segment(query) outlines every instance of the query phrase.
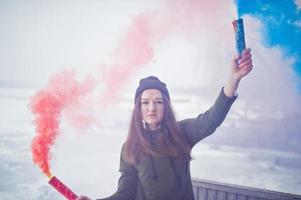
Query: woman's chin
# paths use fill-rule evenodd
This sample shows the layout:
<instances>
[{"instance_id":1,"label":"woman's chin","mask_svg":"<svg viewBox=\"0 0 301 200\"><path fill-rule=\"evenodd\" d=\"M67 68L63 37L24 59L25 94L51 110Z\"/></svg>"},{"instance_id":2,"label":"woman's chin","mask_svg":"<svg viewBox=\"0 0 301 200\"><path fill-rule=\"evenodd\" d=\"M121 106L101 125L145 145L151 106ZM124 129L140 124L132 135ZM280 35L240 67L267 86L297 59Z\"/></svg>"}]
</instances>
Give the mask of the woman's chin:
<instances>
[{"instance_id":1,"label":"woman's chin","mask_svg":"<svg viewBox=\"0 0 301 200\"><path fill-rule=\"evenodd\" d=\"M159 128L160 128L160 124L158 123L154 123L156 124L148 124L148 126L151 130L155 130Z\"/></svg>"}]
</instances>

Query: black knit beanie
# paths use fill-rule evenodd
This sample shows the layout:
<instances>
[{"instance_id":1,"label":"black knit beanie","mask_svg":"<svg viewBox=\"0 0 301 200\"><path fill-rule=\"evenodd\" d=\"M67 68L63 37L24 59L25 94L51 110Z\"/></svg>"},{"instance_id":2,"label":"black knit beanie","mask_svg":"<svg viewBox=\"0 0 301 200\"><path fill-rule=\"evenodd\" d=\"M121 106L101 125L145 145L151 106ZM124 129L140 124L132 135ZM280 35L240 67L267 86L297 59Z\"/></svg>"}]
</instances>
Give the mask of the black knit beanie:
<instances>
[{"instance_id":1,"label":"black knit beanie","mask_svg":"<svg viewBox=\"0 0 301 200\"><path fill-rule=\"evenodd\" d=\"M138 88L137 87L135 95L135 99L134 103L135 103L138 97L144 90L149 89L156 89L160 90L163 95L165 95L170 101L169 93L166 87L166 84L160 81L157 77L153 76L149 76L149 77L144 78L140 80Z\"/></svg>"}]
</instances>

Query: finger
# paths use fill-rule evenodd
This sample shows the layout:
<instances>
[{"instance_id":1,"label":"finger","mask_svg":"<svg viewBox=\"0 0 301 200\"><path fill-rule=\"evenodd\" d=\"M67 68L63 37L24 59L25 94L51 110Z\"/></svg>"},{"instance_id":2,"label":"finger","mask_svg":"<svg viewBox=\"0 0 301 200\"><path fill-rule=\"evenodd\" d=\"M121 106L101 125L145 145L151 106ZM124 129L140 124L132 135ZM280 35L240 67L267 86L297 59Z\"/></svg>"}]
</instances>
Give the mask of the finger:
<instances>
[{"instance_id":1,"label":"finger","mask_svg":"<svg viewBox=\"0 0 301 200\"><path fill-rule=\"evenodd\" d=\"M253 69L253 65L248 65L250 66L247 66L241 69L241 71L243 74L247 74L248 73Z\"/></svg>"},{"instance_id":2,"label":"finger","mask_svg":"<svg viewBox=\"0 0 301 200\"><path fill-rule=\"evenodd\" d=\"M250 73L253 67L252 65L249 66L242 69L241 68L239 72L242 77L243 77Z\"/></svg>"},{"instance_id":3,"label":"finger","mask_svg":"<svg viewBox=\"0 0 301 200\"><path fill-rule=\"evenodd\" d=\"M249 48L248 50L243 52L238 59L237 63L240 64L246 60L251 58L252 57L252 53L251 55Z\"/></svg>"},{"instance_id":4,"label":"finger","mask_svg":"<svg viewBox=\"0 0 301 200\"><path fill-rule=\"evenodd\" d=\"M252 50L250 48L246 48L243 52L242 54L245 54L250 52Z\"/></svg>"},{"instance_id":5,"label":"finger","mask_svg":"<svg viewBox=\"0 0 301 200\"><path fill-rule=\"evenodd\" d=\"M251 51L250 53L251 49L249 48L245 49L242 53L241 52L240 59L241 60L247 56L251 55ZM242 61L239 61L239 63L240 62Z\"/></svg>"},{"instance_id":6,"label":"finger","mask_svg":"<svg viewBox=\"0 0 301 200\"><path fill-rule=\"evenodd\" d=\"M244 67L245 70L250 71L253 69L253 65L252 64Z\"/></svg>"},{"instance_id":7,"label":"finger","mask_svg":"<svg viewBox=\"0 0 301 200\"><path fill-rule=\"evenodd\" d=\"M240 59L239 61L242 62L248 59L251 59L252 58L252 54L250 53L245 53L247 54L243 54Z\"/></svg>"},{"instance_id":8,"label":"finger","mask_svg":"<svg viewBox=\"0 0 301 200\"><path fill-rule=\"evenodd\" d=\"M239 60L239 64L240 64L249 60L252 60L251 57L252 59L252 55L251 54L247 54L245 55Z\"/></svg>"},{"instance_id":9,"label":"finger","mask_svg":"<svg viewBox=\"0 0 301 200\"><path fill-rule=\"evenodd\" d=\"M239 68L242 69L240 68L244 68L248 66L252 65L252 60L248 60L244 62L239 64Z\"/></svg>"},{"instance_id":10,"label":"finger","mask_svg":"<svg viewBox=\"0 0 301 200\"><path fill-rule=\"evenodd\" d=\"M87 196L81 195L76 199L79 200L88 200L89 198Z\"/></svg>"},{"instance_id":11,"label":"finger","mask_svg":"<svg viewBox=\"0 0 301 200\"><path fill-rule=\"evenodd\" d=\"M237 67L239 63L239 59L242 57L238 54L236 54L233 59L233 66L236 66Z\"/></svg>"},{"instance_id":12,"label":"finger","mask_svg":"<svg viewBox=\"0 0 301 200\"><path fill-rule=\"evenodd\" d=\"M252 65L252 62L250 61L246 62L242 63L244 64L239 65L239 69L241 69Z\"/></svg>"},{"instance_id":13,"label":"finger","mask_svg":"<svg viewBox=\"0 0 301 200\"><path fill-rule=\"evenodd\" d=\"M237 64L237 62L241 57L241 55L240 54L236 54L233 59L233 62L234 60Z\"/></svg>"},{"instance_id":14,"label":"finger","mask_svg":"<svg viewBox=\"0 0 301 200\"><path fill-rule=\"evenodd\" d=\"M249 55L253 54L249 51L245 51L242 53L242 57L244 57L248 55Z\"/></svg>"},{"instance_id":15,"label":"finger","mask_svg":"<svg viewBox=\"0 0 301 200\"><path fill-rule=\"evenodd\" d=\"M251 66L247 67L244 71L244 73L245 75L251 72L253 68L252 64Z\"/></svg>"}]
</instances>

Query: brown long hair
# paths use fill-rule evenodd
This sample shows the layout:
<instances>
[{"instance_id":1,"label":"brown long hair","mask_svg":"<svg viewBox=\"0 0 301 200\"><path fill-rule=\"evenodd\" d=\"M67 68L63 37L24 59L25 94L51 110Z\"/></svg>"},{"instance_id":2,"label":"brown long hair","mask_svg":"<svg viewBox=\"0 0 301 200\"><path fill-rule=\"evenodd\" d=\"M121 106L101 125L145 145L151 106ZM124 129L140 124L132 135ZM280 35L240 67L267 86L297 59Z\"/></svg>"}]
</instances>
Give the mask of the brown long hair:
<instances>
[{"instance_id":1,"label":"brown long hair","mask_svg":"<svg viewBox=\"0 0 301 200\"><path fill-rule=\"evenodd\" d=\"M138 157L139 153L144 153L153 155L157 154L164 155L179 159L191 160L191 149L185 136L176 120L172 107L168 98L163 94L164 112L164 117L162 123L162 127L166 133L161 135L158 139L158 143L162 144L162 148L161 152L156 152L152 147L148 139L149 136L142 123L141 104L141 93L137 99L133 110L128 135L125 144L125 159L130 163L135 165L138 161Z\"/></svg>"}]
</instances>

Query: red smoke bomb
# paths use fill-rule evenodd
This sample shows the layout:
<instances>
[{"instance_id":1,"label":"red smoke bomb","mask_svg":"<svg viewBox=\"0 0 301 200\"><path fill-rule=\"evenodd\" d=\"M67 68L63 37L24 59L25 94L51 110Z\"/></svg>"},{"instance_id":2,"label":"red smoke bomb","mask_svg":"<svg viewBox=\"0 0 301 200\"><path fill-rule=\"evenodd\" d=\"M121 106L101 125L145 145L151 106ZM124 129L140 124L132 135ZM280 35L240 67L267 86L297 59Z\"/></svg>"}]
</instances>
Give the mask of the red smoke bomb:
<instances>
[{"instance_id":1,"label":"red smoke bomb","mask_svg":"<svg viewBox=\"0 0 301 200\"><path fill-rule=\"evenodd\" d=\"M72 189L70 189L57 178L58 177L53 176L49 181L48 183L52 186L60 193L66 198L69 200L75 200L79 197L74 193L72 193L74 192L70 190Z\"/></svg>"}]
</instances>

